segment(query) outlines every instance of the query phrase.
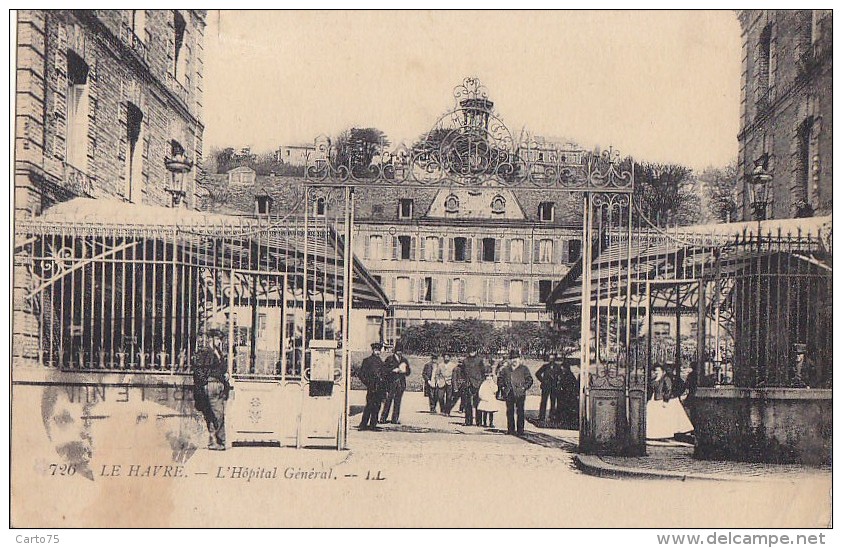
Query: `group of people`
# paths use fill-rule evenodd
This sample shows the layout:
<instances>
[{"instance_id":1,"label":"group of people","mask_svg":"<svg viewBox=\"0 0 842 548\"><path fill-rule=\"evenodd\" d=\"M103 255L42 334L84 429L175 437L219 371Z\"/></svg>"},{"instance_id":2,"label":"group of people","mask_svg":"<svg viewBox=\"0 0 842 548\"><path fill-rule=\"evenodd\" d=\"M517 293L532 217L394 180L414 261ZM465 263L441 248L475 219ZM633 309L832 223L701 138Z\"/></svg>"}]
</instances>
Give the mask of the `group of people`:
<instances>
[{"instance_id":1,"label":"group of people","mask_svg":"<svg viewBox=\"0 0 842 548\"><path fill-rule=\"evenodd\" d=\"M538 416L538 421L545 421L547 417L547 406L549 402L549 421L556 421L564 423L571 427L578 427L579 381L570 369L570 364L565 361L559 361L559 354L551 351L548 361L537 370L535 375L541 384L541 399Z\"/></svg>"},{"instance_id":2,"label":"group of people","mask_svg":"<svg viewBox=\"0 0 842 548\"><path fill-rule=\"evenodd\" d=\"M400 424L400 413L403 394L406 389L406 379L411 373L411 368L408 361L404 356L400 345L396 344L391 353L384 361L381 357L382 347L380 343L371 344L372 354L364 359L356 375L367 388L366 402L361 422L359 426L359 430L378 430L378 419L382 423ZM391 412L391 420L388 418Z\"/></svg>"},{"instance_id":3,"label":"group of people","mask_svg":"<svg viewBox=\"0 0 842 548\"><path fill-rule=\"evenodd\" d=\"M494 427L494 413L506 409L508 433L523 433L525 420L524 410L526 393L533 383L531 373L523 364L519 352L514 351L494 369L492 364L486 365L474 347L460 363L455 362L449 353L443 353L441 359L434 353L423 370L424 392L429 399L430 413L437 413L436 408L443 414L450 415L457 402L461 403L458 411L463 412L466 426Z\"/></svg>"},{"instance_id":4,"label":"group of people","mask_svg":"<svg viewBox=\"0 0 842 548\"><path fill-rule=\"evenodd\" d=\"M501 362L495 370L479 356L477 348L472 348L463 360L456 362L451 354L433 355L423 368L424 393L428 397L430 412L450 415L459 402L459 412L464 413L464 425L494 427L494 414L505 409L507 418L507 432L511 434L523 434L525 422L525 404L526 394L534 382L530 370L523 364L519 351L511 351L508 359ZM367 389L366 402L359 430L378 430L378 419L382 423L400 424L400 407L403 393L406 389L406 378L411 372L409 362L403 355L400 345L396 345L391 355L384 361L380 356L383 347L378 343L373 343L371 355L364 359L357 373L358 377Z\"/></svg>"}]
</instances>

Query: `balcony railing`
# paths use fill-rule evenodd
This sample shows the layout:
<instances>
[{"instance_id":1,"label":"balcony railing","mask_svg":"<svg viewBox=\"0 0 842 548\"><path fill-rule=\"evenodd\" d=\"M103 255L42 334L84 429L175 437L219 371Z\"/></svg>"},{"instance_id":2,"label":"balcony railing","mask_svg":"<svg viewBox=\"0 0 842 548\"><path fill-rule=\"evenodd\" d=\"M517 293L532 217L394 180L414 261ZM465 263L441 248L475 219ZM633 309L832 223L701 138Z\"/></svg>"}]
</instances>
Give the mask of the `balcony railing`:
<instances>
[{"instance_id":1,"label":"balcony railing","mask_svg":"<svg viewBox=\"0 0 842 548\"><path fill-rule=\"evenodd\" d=\"M121 28L121 38L126 45L145 63L148 61L147 54L148 56L148 48L143 39L135 34L132 28L125 24L123 24Z\"/></svg>"}]
</instances>

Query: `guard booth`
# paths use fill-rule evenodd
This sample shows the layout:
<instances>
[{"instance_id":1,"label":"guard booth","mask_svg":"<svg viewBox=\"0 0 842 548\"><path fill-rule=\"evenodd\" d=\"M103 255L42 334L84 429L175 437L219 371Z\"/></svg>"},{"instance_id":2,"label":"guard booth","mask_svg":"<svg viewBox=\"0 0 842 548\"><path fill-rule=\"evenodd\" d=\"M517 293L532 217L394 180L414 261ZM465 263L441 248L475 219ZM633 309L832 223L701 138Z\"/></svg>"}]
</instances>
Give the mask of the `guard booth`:
<instances>
[{"instance_id":1,"label":"guard booth","mask_svg":"<svg viewBox=\"0 0 842 548\"><path fill-rule=\"evenodd\" d=\"M357 311L364 317L378 311L384 315L388 301L379 285L349 252L349 243L340 237L342 217L322 216L316 223L294 213L285 219L243 218L105 200L79 198L50 207L42 216L16 223L15 265L26 267L25 314L38 348L27 361L16 358L12 381L101 386L117 383L144 388L165 386L184 395L175 413L161 413L162 420L198 420L191 398L193 356L205 345L207 326L222 320L228 328L227 355L234 391L227 408L227 435L232 445L321 446L346 447L350 355L353 344L350 327Z\"/></svg>"}]
</instances>

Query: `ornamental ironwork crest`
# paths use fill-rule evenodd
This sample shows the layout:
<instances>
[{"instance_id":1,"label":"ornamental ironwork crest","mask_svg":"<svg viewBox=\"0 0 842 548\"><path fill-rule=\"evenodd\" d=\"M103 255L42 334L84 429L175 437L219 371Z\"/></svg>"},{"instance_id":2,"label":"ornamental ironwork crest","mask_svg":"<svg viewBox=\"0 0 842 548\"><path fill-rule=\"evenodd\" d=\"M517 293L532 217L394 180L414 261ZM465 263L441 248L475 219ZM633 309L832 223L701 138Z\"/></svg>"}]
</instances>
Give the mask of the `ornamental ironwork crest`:
<instances>
[{"instance_id":1,"label":"ornamental ironwork crest","mask_svg":"<svg viewBox=\"0 0 842 548\"><path fill-rule=\"evenodd\" d=\"M560 144L525 135L516 138L497 113L485 87L478 78L469 77L453 90L454 107L440 117L430 129L411 145L401 144L390 149L386 146L375 146L374 153L341 153L336 145L322 140L308 159L305 177L307 184L313 186L360 186L471 187L494 186L575 191L604 190L615 192L631 192L633 187L632 164L630 158L623 159L615 150L587 152L572 144Z\"/></svg>"}]
</instances>

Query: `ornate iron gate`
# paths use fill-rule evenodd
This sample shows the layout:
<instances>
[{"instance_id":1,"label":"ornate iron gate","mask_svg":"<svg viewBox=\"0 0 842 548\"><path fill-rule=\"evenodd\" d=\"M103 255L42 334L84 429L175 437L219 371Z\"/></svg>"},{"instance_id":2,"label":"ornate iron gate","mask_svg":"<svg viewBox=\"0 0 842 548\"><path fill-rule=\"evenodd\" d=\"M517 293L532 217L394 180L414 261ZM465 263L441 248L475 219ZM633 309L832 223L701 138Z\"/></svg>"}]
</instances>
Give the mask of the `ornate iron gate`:
<instances>
[{"instance_id":1,"label":"ornate iron gate","mask_svg":"<svg viewBox=\"0 0 842 548\"><path fill-rule=\"evenodd\" d=\"M340 150L324 141L307 161L306 184L312 189L343 189L350 197L358 188L420 188L499 187L513 190L536 191L557 197L561 202L582 200L582 230L584 254L582 284L582 295L592 295L590 302L584 298L581 310L581 448L587 451L608 449L628 452L629 447L642 448L645 395L644 375L629 357L630 330L632 322L630 256L633 231L631 198L634 188L632 161L612 149L601 152L569 154L526 136L515 137L496 113L485 89L477 78L467 78L454 91L455 107L441 118L411 148L401 144L391 151L379 146L376 161L360 161L361 154ZM602 256L604 250L621 243L626 243L626 252L610 257ZM597 256L609 275L603 278L601 269L594 275L592 261ZM352 209L348 227L354 225Z\"/></svg>"}]
</instances>

